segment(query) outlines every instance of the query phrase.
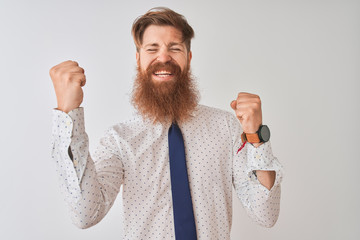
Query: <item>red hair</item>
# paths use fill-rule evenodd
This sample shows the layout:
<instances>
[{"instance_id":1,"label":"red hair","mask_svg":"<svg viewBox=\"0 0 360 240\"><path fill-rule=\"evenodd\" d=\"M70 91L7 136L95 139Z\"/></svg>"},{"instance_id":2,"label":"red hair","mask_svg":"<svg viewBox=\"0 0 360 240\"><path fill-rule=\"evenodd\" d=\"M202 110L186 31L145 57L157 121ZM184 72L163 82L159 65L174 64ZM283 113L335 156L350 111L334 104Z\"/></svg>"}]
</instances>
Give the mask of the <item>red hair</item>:
<instances>
[{"instance_id":1,"label":"red hair","mask_svg":"<svg viewBox=\"0 0 360 240\"><path fill-rule=\"evenodd\" d=\"M194 36L194 32L192 28L188 23L184 16L168 8L163 7L151 8L147 13L143 15L138 17L134 22L132 26L132 36L133 36L137 51L138 51L142 44L143 39L143 35L147 27L151 25L166 26L170 26L174 27L179 30L182 34L182 39L185 44L188 51L190 51L191 45L191 40Z\"/></svg>"}]
</instances>

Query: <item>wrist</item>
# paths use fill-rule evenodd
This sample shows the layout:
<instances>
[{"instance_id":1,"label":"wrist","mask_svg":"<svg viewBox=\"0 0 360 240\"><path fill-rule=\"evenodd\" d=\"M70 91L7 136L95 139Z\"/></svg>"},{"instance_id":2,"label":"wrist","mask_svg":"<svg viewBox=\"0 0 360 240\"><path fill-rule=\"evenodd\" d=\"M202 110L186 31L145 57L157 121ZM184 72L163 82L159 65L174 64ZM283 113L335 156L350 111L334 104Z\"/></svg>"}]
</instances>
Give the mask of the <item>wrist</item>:
<instances>
[{"instance_id":1,"label":"wrist","mask_svg":"<svg viewBox=\"0 0 360 240\"><path fill-rule=\"evenodd\" d=\"M259 142L261 143L252 143L252 145L256 148L263 144L263 142Z\"/></svg>"},{"instance_id":2,"label":"wrist","mask_svg":"<svg viewBox=\"0 0 360 240\"><path fill-rule=\"evenodd\" d=\"M67 106L57 105L59 106L55 109L62 111L66 113L68 113L73 110L79 108L80 106L75 105L71 106Z\"/></svg>"},{"instance_id":3,"label":"wrist","mask_svg":"<svg viewBox=\"0 0 360 240\"><path fill-rule=\"evenodd\" d=\"M241 136L243 142L247 141L248 142L253 144L258 143L262 144L261 143L269 141L270 137L270 132L269 128L265 125L261 125L257 132L255 133L251 133L243 132ZM257 147L261 145L258 145L254 147Z\"/></svg>"}]
</instances>

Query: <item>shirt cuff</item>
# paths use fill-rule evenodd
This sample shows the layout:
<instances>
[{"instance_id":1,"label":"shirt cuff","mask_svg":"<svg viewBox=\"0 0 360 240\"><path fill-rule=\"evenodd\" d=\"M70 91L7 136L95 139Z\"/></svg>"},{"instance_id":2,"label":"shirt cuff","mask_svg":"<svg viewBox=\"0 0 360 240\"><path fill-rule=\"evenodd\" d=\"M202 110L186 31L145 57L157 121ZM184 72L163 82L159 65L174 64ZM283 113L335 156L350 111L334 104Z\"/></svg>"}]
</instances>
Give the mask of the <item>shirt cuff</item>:
<instances>
[{"instance_id":1,"label":"shirt cuff","mask_svg":"<svg viewBox=\"0 0 360 240\"><path fill-rule=\"evenodd\" d=\"M278 160L273 154L270 142L266 142L259 146L260 147L255 147L251 144L247 144L247 153L249 157L248 156L247 169L247 173L251 179L254 175L253 171L259 170L270 171L275 171L276 173L276 178L274 186L280 184L280 183L282 179L282 166L279 162Z\"/></svg>"},{"instance_id":2,"label":"shirt cuff","mask_svg":"<svg viewBox=\"0 0 360 240\"><path fill-rule=\"evenodd\" d=\"M71 138L71 137L80 135L85 133L84 114L84 109L81 107L69 111L71 112L67 113L57 109L53 109L53 125L52 131L53 135L56 135Z\"/></svg>"},{"instance_id":3,"label":"shirt cuff","mask_svg":"<svg viewBox=\"0 0 360 240\"><path fill-rule=\"evenodd\" d=\"M80 183L85 167L86 167L87 153L88 148L86 147L81 148L81 144L85 143L79 139L83 139L87 140L87 136L85 132L84 121L84 112L83 108L77 108L67 113L66 113L57 109L53 109L53 117L52 134L53 146L52 155L57 165L57 170L63 181L64 186L72 195L75 199L78 198L81 191L80 187ZM80 159L80 155L86 156ZM81 150L86 151L85 153L79 151Z\"/></svg>"},{"instance_id":4,"label":"shirt cuff","mask_svg":"<svg viewBox=\"0 0 360 240\"><path fill-rule=\"evenodd\" d=\"M251 156L248 160L248 167L249 167L254 170L270 170L272 163L272 161L275 157L273 155L270 142L267 142L262 144L258 147L253 146L253 145L248 143L247 149L247 153L250 157Z\"/></svg>"}]
</instances>

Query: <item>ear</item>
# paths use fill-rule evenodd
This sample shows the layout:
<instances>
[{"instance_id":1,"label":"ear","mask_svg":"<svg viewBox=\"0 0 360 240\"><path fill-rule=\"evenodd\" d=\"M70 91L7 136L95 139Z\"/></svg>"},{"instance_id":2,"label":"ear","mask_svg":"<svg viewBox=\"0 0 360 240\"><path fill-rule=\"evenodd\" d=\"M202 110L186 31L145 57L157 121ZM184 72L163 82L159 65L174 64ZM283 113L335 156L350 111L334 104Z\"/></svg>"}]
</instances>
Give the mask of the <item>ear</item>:
<instances>
[{"instance_id":1,"label":"ear","mask_svg":"<svg viewBox=\"0 0 360 240\"><path fill-rule=\"evenodd\" d=\"M136 59L137 65L139 68L140 62L140 55L138 51L136 53Z\"/></svg>"},{"instance_id":2,"label":"ear","mask_svg":"<svg viewBox=\"0 0 360 240\"><path fill-rule=\"evenodd\" d=\"M192 53L193 52L189 51L188 56L188 62L189 66L192 58Z\"/></svg>"}]
</instances>

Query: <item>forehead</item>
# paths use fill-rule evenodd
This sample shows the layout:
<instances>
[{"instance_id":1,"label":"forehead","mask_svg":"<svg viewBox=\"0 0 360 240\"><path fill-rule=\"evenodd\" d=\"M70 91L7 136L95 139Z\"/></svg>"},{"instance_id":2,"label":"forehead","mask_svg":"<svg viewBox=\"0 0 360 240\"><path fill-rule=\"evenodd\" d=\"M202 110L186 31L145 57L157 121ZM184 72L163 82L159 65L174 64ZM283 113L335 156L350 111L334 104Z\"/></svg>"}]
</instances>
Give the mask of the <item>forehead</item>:
<instances>
[{"instance_id":1,"label":"forehead","mask_svg":"<svg viewBox=\"0 0 360 240\"><path fill-rule=\"evenodd\" d=\"M183 43L182 35L181 31L180 31L174 27L170 26L167 26L149 25L144 32L143 37L142 45L144 46L148 44L153 44L155 43L160 44L179 43Z\"/></svg>"}]
</instances>

